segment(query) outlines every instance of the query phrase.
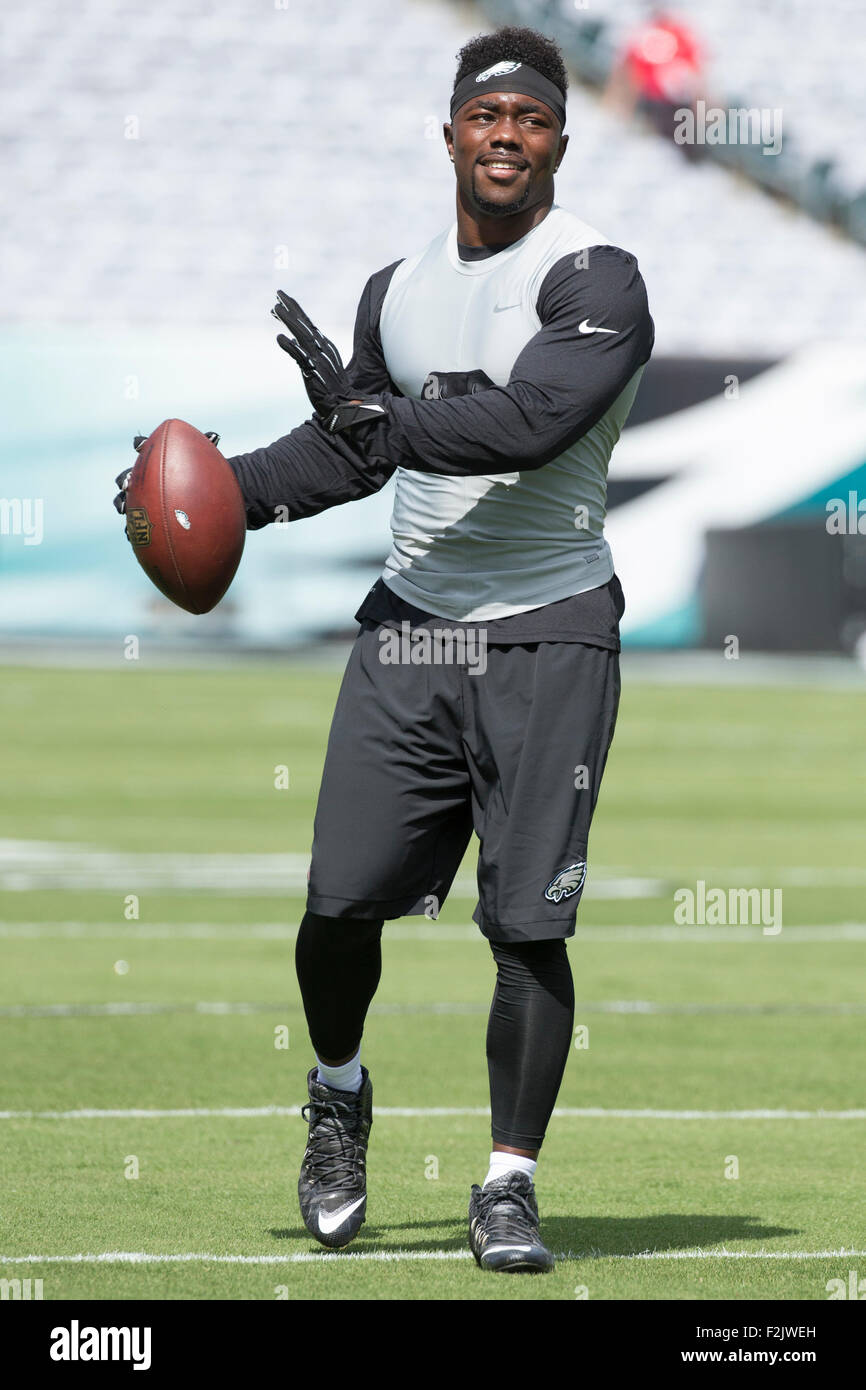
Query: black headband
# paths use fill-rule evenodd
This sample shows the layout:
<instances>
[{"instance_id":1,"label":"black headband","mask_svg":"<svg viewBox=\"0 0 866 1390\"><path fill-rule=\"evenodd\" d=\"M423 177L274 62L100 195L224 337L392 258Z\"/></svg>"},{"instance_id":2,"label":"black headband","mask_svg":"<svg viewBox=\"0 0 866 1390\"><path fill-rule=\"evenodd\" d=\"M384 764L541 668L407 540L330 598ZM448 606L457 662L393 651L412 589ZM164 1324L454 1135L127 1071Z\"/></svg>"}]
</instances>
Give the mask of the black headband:
<instances>
[{"instance_id":1,"label":"black headband","mask_svg":"<svg viewBox=\"0 0 866 1390\"><path fill-rule=\"evenodd\" d=\"M455 87L451 98L450 115L452 121L457 110L475 97L491 92L507 91L521 93L543 102L553 111L562 129L565 123L565 97L554 83L529 65L515 61L503 60L475 73L468 74Z\"/></svg>"}]
</instances>

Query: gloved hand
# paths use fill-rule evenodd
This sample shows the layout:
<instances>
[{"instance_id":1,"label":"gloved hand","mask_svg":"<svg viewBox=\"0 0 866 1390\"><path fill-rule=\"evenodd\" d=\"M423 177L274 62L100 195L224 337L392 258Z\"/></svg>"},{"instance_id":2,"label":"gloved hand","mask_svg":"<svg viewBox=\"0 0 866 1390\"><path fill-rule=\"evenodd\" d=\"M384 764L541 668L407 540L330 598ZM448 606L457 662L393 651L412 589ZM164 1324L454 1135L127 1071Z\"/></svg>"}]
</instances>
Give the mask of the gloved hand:
<instances>
[{"instance_id":1,"label":"gloved hand","mask_svg":"<svg viewBox=\"0 0 866 1390\"><path fill-rule=\"evenodd\" d=\"M115 479L115 484L120 490L113 500L113 505L120 515L126 515L126 491L134 468L134 464L123 470ZM137 454L149 436L139 434L134 437L134 447ZM206 431L205 435L216 447L219 443L220 435L213 431Z\"/></svg>"},{"instance_id":2,"label":"gloved hand","mask_svg":"<svg viewBox=\"0 0 866 1390\"><path fill-rule=\"evenodd\" d=\"M115 479L115 484L120 490L113 500L113 505L120 515L126 515L126 491L134 468L134 464L123 470ZM134 450L138 453L148 436L139 434L134 437Z\"/></svg>"},{"instance_id":3,"label":"gloved hand","mask_svg":"<svg viewBox=\"0 0 866 1390\"><path fill-rule=\"evenodd\" d=\"M385 415L385 409L376 402L360 400L350 382L336 346L315 327L295 300L278 290L278 301L270 313L286 326L292 336L277 335L277 342L299 365L310 401L324 426L331 433L340 432Z\"/></svg>"}]
</instances>

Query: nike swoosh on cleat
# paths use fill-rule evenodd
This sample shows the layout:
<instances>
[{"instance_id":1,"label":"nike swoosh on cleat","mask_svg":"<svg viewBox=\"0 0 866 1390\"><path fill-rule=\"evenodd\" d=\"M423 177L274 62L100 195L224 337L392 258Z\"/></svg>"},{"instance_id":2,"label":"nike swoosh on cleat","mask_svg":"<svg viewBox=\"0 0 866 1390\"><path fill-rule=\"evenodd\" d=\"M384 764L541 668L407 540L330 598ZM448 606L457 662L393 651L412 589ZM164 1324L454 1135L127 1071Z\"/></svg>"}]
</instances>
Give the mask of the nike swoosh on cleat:
<instances>
[{"instance_id":1,"label":"nike swoosh on cleat","mask_svg":"<svg viewBox=\"0 0 866 1390\"><path fill-rule=\"evenodd\" d=\"M364 1201L366 1197L362 1196L355 1201L333 1212L327 1213L320 1211L318 1217L319 1230L324 1234L330 1234L337 1230L345 1221Z\"/></svg>"}]
</instances>

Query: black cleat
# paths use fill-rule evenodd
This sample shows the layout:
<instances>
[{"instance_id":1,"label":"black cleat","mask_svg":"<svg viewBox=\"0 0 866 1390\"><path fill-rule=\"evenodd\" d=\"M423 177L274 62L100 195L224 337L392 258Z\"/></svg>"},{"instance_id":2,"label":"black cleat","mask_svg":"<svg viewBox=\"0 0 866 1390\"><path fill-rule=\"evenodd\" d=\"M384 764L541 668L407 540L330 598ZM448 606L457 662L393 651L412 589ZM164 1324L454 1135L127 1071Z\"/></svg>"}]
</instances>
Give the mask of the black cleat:
<instances>
[{"instance_id":1,"label":"black cleat","mask_svg":"<svg viewBox=\"0 0 866 1390\"><path fill-rule=\"evenodd\" d=\"M532 1181L526 1172L512 1171L493 1181L485 1189L473 1184L469 1209L470 1231L470 1246L481 1269L505 1272L550 1272L555 1266L554 1256L541 1242L539 1234L539 1215Z\"/></svg>"},{"instance_id":2,"label":"black cleat","mask_svg":"<svg viewBox=\"0 0 866 1390\"><path fill-rule=\"evenodd\" d=\"M366 1216L366 1152L372 1120L372 1085L366 1068L362 1067L362 1086L357 1094L331 1088L317 1080L317 1067L308 1074L309 1103L302 1108L302 1117L309 1120L309 1134L298 1183L300 1210L307 1230L323 1245L333 1248L345 1247L357 1234Z\"/></svg>"}]
</instances>

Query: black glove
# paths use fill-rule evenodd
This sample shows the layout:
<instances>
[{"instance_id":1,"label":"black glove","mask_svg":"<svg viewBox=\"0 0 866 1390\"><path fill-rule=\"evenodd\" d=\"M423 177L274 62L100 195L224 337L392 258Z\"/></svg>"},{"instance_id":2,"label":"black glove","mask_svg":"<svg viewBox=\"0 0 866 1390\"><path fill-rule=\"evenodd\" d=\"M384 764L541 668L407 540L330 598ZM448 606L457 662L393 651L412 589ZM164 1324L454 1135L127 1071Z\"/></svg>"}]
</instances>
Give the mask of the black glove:
<instances>
[{"instance_id":1,"label":"black glove","mask_svg":"<svg viewBox=\"0 0 866 1390\"><path fill-rule=\"evenodd\" d=\"M126 491L134 468L134 464L123 470L115 479L115 484L120 490L113 500L113 505L120 515L126 515ZM137 454L148 436L139 434L134 437L134 447Z\"/></svg>"},{"instance_id":2,"label":"black glove","mask_svg":"<svg viewBox=\"0 0 866 1390\"><path fill-rule=\"evenodd\" d=\"M113 500L113 505L120 515L126 515L126 491L135 465L133 464L121 472L115 479L115 483L120 490ZM136 453L140 452L141 448L149 436L139 434L134 437L134 446ZM209 431L204 434L216 447L219 443L220 435L213 431Z\"/></svg>"},{"instance_id":3,"label":"black glove","mask_svg":"<svg viewBox=\"0 0 866 1390\"><path fill-rule=\"evenodd\" d=\"M371 401L359 400L346 372L337 347L315 327L295 300L278 290L278 302L271 311L272 315L285 325L293 336L277 335L277 343L299 364L309 399L325 428L331 433L340 432L384 415L385 408Z\"/></svg>"}]
</instances>

